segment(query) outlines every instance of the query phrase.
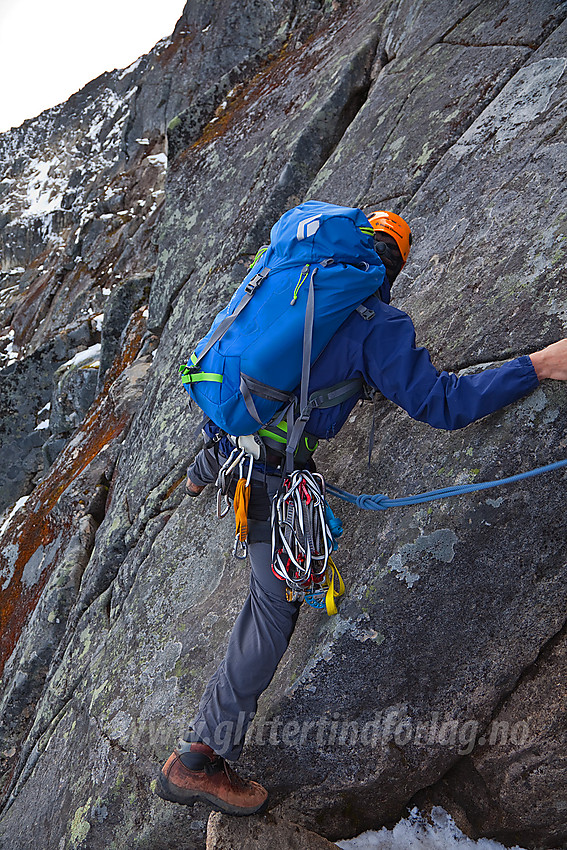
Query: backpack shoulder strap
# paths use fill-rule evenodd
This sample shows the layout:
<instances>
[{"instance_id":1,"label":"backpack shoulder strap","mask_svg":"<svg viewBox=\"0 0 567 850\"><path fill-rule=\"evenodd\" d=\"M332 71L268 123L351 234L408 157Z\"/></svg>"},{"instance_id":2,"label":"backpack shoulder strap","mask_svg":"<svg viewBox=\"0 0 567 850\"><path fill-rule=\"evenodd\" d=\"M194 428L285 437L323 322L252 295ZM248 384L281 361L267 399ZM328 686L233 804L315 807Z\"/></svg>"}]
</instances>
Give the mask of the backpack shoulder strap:
<instances>
[{"instance_id":1,"label":"backpack shoulder strap","mask_svg":"<svg viewBox=\"0 0 567 850\"><path fill-rule=\"evenodd\" d=\"M289 476L294 470L294 456L311 411L308 398L308 388L311 365L311 357L315 308L314 287L314 280L318 267L314 267L311 273L305 316L303 340L302 368L300 390L299 415L293 422L293 409L290 404L287 415L288 421L288 439L286 450L285 472Z\"/></svg>"},{"instance_id":2,"label":"backpack shoulder strap","mask_svg":"<svg viewBox=\"0 0 567 850\"><path fill-rule=\"evenodd\" d=\"M362 391L364 384L362 378L346 380L307 396L310 371L311 345L313 332L314 310L314 277L317 270L315 267L310 278L308 301L306 306L302 370L300 396L299 416L293 423L292 428L288 422L288 439L286 449L286 474L290 474L293 469L293 458L311 412L316 408L323 409L339 405L356 394ZM374 318L376 312L362 304L355 309L366 322ZM292 412L292 406L288 410L288 421Z\"/></svg>"}]
</instances>

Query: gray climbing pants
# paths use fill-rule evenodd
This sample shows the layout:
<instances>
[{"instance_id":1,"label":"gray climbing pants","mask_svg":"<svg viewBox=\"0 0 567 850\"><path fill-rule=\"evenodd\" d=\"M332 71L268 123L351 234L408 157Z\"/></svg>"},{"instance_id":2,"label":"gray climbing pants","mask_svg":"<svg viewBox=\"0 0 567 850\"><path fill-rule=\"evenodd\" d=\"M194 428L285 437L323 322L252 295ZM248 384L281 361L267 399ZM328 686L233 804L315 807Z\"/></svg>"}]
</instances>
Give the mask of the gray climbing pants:
<instances>
[{"instance_id":1,"label":"gray climbing pants","mask_svg":"<svg viewBox=\"0 0 567 850\"><path fill-rule=\"evenodd\" d=\"M246 732L255 714L259 696L267 688L288 645L296 624L300 605L286 601L285 583L274 575L271 568L271 547L269 543L269 521L265 519L251 519L249 557L251 569L249 594L232 630L224 658L207 684L191 726L194 733L217 753L229 760L236 760L241 753ZM215 480L218 464L211 450L203 450L187 473L195 484L205 484ZM266 488L261 484L263 493L253 489L249 512L253 517L255 510L254 500L268 504L280 480L268 476ZM259 509L259 517L265 509L263 503Z\"/></svg>"}]
</instances>

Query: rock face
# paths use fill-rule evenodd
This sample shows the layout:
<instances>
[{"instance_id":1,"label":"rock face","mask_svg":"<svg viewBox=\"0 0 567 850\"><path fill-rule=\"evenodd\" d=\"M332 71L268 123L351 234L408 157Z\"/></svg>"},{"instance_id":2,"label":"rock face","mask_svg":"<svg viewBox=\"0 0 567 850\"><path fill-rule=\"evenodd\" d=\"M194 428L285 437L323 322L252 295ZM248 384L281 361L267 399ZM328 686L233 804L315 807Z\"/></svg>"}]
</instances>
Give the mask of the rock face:
<instances>
[{"instance_id":1,"label":"rock face","mask_svg":"<svg viewBox=\"0 0 567 850\"><path fill-rule=\"evenodd\" d=\"M338 846L328 841L323 837L301 827L280 820L271 815L237 819L218 813L212 813L208 819L206 850L232 850L237 847L241 850L332 850Z\"/></svg>"},{"instance_id":2,"label":"rock face","mask_svg":"<svg viewBox=\"0 0 567 850\"><path fill-rule=\"evenodd\" d=\"M129 69L99 78L64 105L0 137L0 159L6 163L0 211L3 378L0 495L5 515L0 566L2 631L0 844L6 848L204 848L207 808L168 806L152 794L152 779L196 708L203 687L224 653L228 633L247 592L247 565L232 560L232 523L215 519L213 492L192 500L183 493L184 470L198 449L199 412L189 407L176 371L242 277L277 216L305 198L400 212L412 225L415 246L394 290L394 303L413 315L418 337L442 369L475 368L533 350L566 334L565 215L567 8L549 0L351 2L225 2L187 5L175 33ZM565 663L564 473L558 472L487 492L376 515L333 503L347 528L337 557L348 589L335 618L303 609L291 646L261 703L243 754L242 770L270 786L272 812L258 829L287 820L334 840L398 819L410 804L443 804L467 832L533 847L560 847L566 843L564 699L559 684ZM383 400L376 403L377 432L370 468L365 464L372 410L357 407L338 439L318 450L318 465L329 480L351 491L402 495L448 485L503 477L565 456L566 390L546 381L526 399L459 432L434 432ZM81 354L94 370L100 342L97 379L77 373ZM53 426L39 428L51 399Z\"/></svg>"}]
</instances>

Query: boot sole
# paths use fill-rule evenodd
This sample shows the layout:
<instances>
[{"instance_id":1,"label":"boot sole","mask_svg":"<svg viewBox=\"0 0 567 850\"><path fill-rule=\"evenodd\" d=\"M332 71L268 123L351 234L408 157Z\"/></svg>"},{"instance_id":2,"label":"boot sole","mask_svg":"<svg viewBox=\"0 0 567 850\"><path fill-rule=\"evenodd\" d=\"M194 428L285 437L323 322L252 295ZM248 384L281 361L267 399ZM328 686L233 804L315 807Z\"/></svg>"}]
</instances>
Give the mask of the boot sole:
<instances>
[{"instance_id":1,"label":"boot sole","mask_svg":"<svg viewBox=\"0 0 567 850\"><path fill-rule=\"evenodd\" d=\"M244 808L235 806L223 801L216 797L205 792L198 792L192 793L181 789L177 790L175 786L171 787L160 770L157 781L155 793L162 799L182 805L191 806L199 802L203 802L209 804L212 808L215 811L236 816L245 816L260 813L265 810L268 802L268 798L261 804L254 808Z\"/></svg>"}]
</instances>

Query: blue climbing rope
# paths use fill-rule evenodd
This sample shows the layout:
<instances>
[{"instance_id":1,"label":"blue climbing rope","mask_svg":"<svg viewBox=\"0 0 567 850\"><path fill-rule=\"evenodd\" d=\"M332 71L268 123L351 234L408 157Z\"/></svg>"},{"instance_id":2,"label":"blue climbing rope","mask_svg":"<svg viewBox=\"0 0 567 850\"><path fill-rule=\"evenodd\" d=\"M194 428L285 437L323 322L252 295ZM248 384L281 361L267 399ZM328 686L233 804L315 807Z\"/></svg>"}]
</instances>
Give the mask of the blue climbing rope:
<instances>
[{"instance_id":1,"label":"blue climbing rope","mask_svg":"<svg viewBox=\"0 0 567 850\"><path fill-rule=\"evenodd\" d=\"M567 459L559 461L505 478L476 484L455 485L405 497L391 498L383 494L362 494L357 496L331 484L327 483L326 488L327 493L366 510L385 510L391 507L400 506L411 506L444 498L488 489L499 485L513 483L567 466Z\"/></svg>"}]
</instances>

